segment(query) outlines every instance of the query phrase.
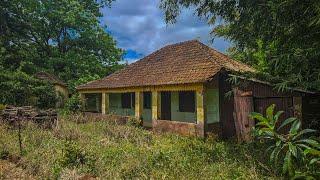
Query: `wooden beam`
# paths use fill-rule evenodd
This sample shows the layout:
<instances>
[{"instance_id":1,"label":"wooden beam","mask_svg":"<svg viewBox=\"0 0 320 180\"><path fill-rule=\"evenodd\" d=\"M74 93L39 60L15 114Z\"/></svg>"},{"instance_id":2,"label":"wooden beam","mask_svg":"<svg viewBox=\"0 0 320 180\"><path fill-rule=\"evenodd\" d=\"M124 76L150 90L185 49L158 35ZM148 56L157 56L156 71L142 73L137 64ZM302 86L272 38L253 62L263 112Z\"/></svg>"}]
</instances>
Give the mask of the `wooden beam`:
<instances>
[{"instance_id":1,"label":"wooden beam","mask_svg":"<svg viewBox=\"0 0 320 180\"><path fill-rule=\"evenodd\" d=\"M137 119L141 119L142 118L143 106L143 92L135 92L135 116Z\"/></svg>"},{"instance_id":2,"label":"wooden beam","mask_svg":"<svg viewBox=\"0 0 320 180\"><path fill-rule=\"evenodd\" d=\"M294 117L295 117L301 120L302 122L302 97L293 97L293 101L294 113Z\"/></svg>"}]
</instances>

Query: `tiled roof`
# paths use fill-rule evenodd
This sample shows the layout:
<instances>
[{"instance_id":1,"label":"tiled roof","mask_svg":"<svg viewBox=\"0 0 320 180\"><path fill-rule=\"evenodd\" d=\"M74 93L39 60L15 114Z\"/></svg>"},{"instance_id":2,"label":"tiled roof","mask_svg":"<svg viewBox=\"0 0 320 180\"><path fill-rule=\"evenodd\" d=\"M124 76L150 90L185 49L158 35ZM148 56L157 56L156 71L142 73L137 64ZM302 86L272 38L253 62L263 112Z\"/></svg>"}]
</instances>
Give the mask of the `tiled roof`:
<instances>
[{"instance_id":1,"label":"tiled roof","mask_svg":"<svg viewBox=\"0 0 320 180\"><path fill-rule=\"evenodd\" d=\"M130 87L177 84L183 84L190 83L205 82L217 73L223 68L228 70L235 71L245 72L249 71L253 72L254 70L250 67L242 63L232 60L227 56L207 46L196 40L192 40L166 46L156 51L136 62L129 65L125 68L114 73L104 78L81 85L77 87L78 90L93 89L99 89L104 88L109 89L113 88Z\"/></svg>"},{"instance_id":2,"label":"tiled roof","mask_svg":"<svg viewBox=\"0 0 320 180\"><path fill-rule=\"evenodd\" d=\"M57 84L62 86L66 86L66 84L61 80L57 77L53 75L46 72L39 72L34 75L34 76L39 79L48 81L49 82L53 84Z\"/></svg>"}]
</instances>

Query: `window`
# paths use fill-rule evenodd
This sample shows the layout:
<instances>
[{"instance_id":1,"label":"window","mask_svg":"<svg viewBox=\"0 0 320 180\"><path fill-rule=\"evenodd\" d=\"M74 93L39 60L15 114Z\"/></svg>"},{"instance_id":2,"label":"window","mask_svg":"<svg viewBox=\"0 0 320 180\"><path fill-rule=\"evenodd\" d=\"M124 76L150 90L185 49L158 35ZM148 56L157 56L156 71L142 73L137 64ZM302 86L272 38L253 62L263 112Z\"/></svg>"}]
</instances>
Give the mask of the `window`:
<instances>
[{"instance_id":1,"label":"window","mask_svg":"<svg viewBox=\"0 0 320 180\"><path fill-rule=\"evenodd\" d=\"M144 105L144 107L143 105L144 109L151 109L151 92L144 92L143 95L143 100L144 104L143 102Z\"/></svg>"},{"instance_id":2,"label":"window","mask_svg":"<svg viewBox=\"0 0 320 180\"><path fill-rule=\"evenodd\" d=\"M134 107L135 105L135 93L122 93L121 96L121 102L122 108L129 108L129 109Z\"/></svg>"},{"instance_id":3,"label":"window","mask_svg":"<svg viewBox=\"0 0 320 180\"><path fill-rule=\"evenodd\" d=\"M192 91L182 91L184 92L179 92L179 111L182 112L195 112L195 93Z\"/></svg>"}]
</instances>

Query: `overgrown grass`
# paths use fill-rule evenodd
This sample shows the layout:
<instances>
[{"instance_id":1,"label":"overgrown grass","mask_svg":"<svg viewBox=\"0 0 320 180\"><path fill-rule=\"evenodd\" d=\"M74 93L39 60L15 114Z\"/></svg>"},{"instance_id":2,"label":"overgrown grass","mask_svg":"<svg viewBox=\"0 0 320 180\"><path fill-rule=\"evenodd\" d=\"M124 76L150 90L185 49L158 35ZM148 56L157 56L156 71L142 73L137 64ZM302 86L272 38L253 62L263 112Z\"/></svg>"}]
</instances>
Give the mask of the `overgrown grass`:
<instances>
[{"instance_id":1,"label":"overgrown grass","mask_svg":"<svg viewBox=\"0 0 320 180\"><path fill-rule=\"evenodd\" d=\"M129 179L133 178L148 179L265 179L276 179L277 177L269 170L268 166L263 165L264 150L253 144L245 144L241 145L231 142L220 141L209 138L205 140L197 138L187 137L183 137L171 134L165 134L159 135L135 126L129 125L120 125L111 119L107 119L100 121L93 119L86 119L85 122L81 116L73 115L75 116L65 116L59 120L58 126L52 130L42 129L31 123L26 124L22 132L24 153L21 159L16 160L16 164L30 174L40 179L44 178L55 179L60 178L64 179L81 177L87 175L87 176L116 179L121 178ZM17 131L5 125L0 125L0 154L2 158L11 160L19 156L19 151L17 137Z\"/></svg>"}]
</instances>

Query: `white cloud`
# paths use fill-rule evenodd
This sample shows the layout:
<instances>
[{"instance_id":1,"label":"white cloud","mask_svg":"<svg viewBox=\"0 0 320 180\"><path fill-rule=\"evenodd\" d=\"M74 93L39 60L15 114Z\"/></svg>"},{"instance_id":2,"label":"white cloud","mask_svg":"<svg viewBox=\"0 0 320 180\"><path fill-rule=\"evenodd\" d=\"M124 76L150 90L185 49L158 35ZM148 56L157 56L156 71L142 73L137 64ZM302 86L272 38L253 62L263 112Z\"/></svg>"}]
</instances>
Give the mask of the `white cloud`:
<instances>
[{"instance_id":1,"label":"white cloud","mask_svg":"<svg viewBox=\"0 0 320 180\"><path fill-rule=\"evenodd\" d=\"M192 10L183 10L176 24L170 25L166 25L162 12L159 8L158 2L151 0L117 0L112 5L111 9L107 8L102 10L104 16L102 20L102 24L107 25L108 29L117 41L118 42L118 46L124 49L130 49L146 55L166 45L182 41L193 39L198 39L207 44L221 51L225 51L229 44L229 43L220 38L216 38L214 44L210 44L211 38L209 34L212 28L203 20L194 15Z\"/></svg>"}]
</instances>

